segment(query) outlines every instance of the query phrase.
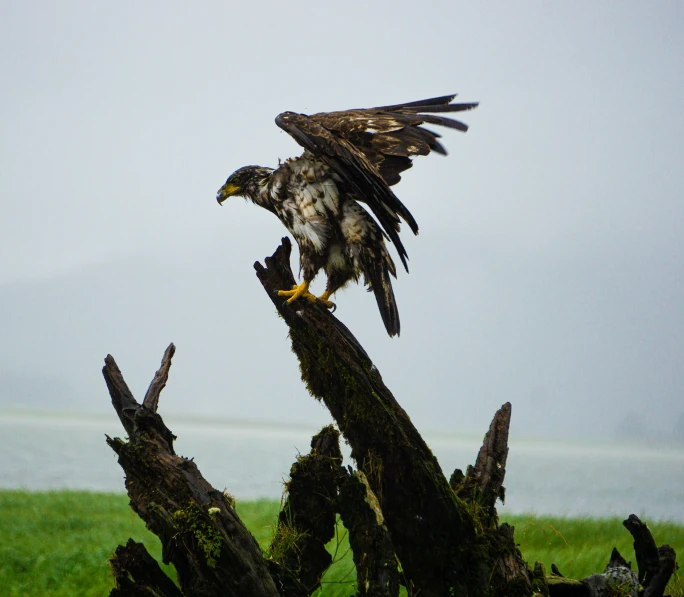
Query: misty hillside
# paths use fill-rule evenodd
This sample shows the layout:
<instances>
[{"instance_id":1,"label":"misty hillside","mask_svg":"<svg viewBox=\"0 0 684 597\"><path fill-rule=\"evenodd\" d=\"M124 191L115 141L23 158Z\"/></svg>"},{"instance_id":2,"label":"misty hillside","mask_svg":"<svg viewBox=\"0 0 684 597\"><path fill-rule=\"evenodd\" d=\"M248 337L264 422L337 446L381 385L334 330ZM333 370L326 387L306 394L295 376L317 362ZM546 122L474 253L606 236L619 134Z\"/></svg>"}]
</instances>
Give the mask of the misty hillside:
<instances>
[{"instance_id":1,"label":"misty hillside","mask_svg":"<svg viewBox=\"0 0 684 597\"><path fill-rule=\"evenodd\" d=\"M241 398L259 391L260 380L236 376L230 358L247 339L264 333L261 323L274 324L273 318L254 318L249 327L228 325L219 330L218 320L231 302L229 280L235 276L229 265L243 265L251 278L251 263L228 260L212 252L192 262L151 255L144 257L122 257L111 262L61 276L0 287L0 310L13 316L6 320L0 345L0 408L84 409L90 411L109 411L106 389L100 373L103 357L110 352L114 355L134 393L142 397L167 344L172 340L180 347L169 387L165 393L166 408L185 409L185 404L172 402L179 384L186 387L182 395L192 401L192 407L211 414L214 403L221 402L221 386L229 385L231 398L241 406L233 416L250 415ZM283 346L272 349L262 347L259 354L270 361L293 360ZM271 312L260 288L255 284L244 290L245 302L261 300L266 314ZM231 378L193 383L206 377L209 368L216 368L211 377L224 374ZM194 387L201 392L215 388L202 404ZM181 383L189 365L192 369L189 382ZM297 420L296 400L289 409ZM251 414L262 414L261 407Z\"/></svg>"},{"instance_id":2,"label":"misty hillside","mask_svg":"<svg viewBox=\"0 0 684 597\"><path fill-rule=\"evenodd\" d=\"M415 244L411 275L402 275L395 285L404 326L400 340L386 338L372 297L354 285L337 297L339 315L362 341L390 387L417 424L429 429L481 433L499 404L510 399L514 407L514 431L524 435L624 435L637 416L648 439L656 431L669 437L682 410L682 331L671 315L684 303L682 287L675 285L678 295L662 292L659 269L646 270L642 264L580 263L567 259L517 256L474 246L471 239L461 240L462 256L452 266L453 275L435 277L429 247ZM6 316L0 344L0 409L78 410L109 412L106 390L100 372L104 355L113 353L134 393L142 397L169 341L179 347L162 405L168 411L221 417L328 423L326 412L306 394L286 338L286 330L254 276L251 258L242 257L237 241L226 236L183 257L167 255L127 256L62 276L0 286L0 308ZM431 303L421 289L438 288L439 300ZM449 242L440 230L432 230L434 245Z\"/></svg>"}]
</instances>

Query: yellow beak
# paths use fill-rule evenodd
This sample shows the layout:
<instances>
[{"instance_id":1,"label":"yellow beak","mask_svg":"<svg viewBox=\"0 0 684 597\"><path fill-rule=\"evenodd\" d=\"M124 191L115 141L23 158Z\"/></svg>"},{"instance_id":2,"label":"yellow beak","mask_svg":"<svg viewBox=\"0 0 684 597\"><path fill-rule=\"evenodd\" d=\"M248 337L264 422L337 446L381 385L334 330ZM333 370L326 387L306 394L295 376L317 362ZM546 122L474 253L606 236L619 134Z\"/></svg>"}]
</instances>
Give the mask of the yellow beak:
<instances>
[{"instance_id":1,"label":"yellow beak","mask_svg":"<svg viewBox=\"0 0 684 597\"><path fill-rule=\"evenodd\" d=\"M231 183L225 183L219 190L216 197L218 203L220 204L224 201L231 196L236 194L241 188Z\"/></svg>"}]
</instances>

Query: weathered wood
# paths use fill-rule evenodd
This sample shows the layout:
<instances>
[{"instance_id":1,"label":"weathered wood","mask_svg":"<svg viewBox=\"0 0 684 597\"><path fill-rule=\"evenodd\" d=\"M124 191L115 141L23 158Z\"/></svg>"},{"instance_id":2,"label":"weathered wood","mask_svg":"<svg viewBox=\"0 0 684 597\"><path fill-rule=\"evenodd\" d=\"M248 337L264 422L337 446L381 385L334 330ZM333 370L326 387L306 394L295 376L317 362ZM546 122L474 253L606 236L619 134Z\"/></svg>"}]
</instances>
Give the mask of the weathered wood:
<instances>
[{"instance_id":1,"label":"weathered wood","mask_svg":"<svg viewBox=\"0 0 684 597\"><path fill-rule=\"evenodd\" d=\"M609 568L619 567L623 567L631 569L631 562L626 561L615 547L614 547L611 553L610 559L607 566Z\"/></svg>"},{"instance_id":2,"label":"weathered wood","mask_svg":"<svg viewBox=\"0 0 684 597\"><path fill-rule=\"evenodd\" d=\"M640 584L644 587L644 597L662 597L666 587L676 567L676 556L674 551L670 546L665 544L658 548L650 530L636 515L632 514L622 523L634 538L634 548L639 572L638 576Z\"/></svg>"},{"instance_id":3,"label":"weathered wood","mask_svg":"<svg viewBox=\"0 0 684 597\"><path fill-rule=\"evenodd\" d=\"M437 461L389 390L366 352L347 329L321 305L302 300L289 306L276 293L295 284L289 265L291 246L287 238L264 267L255 263L257 275L289 327L293 350L299 358L302 376L311 394L325 403L351 447L358 471L343 469L338 432L329 425L313 438L311 452L293 464L287 494L267 561L235 512L233 498L209 486L193 462L175 455L174 437L157 412L160 394L167 381L175 346L169 346L141 405L135 400L113 358L107 355L103 372L113 405L130 439L107 438L125 472L130 504L162 542L164 562L175 564L180 590L167 578L142 545L131 541L118 549L111 563L118 584L111 594L116 597L219 597L307 597L316 590L331 559L324 546L333 536L338 512L347 529L357 571L357 597L397 597L399 584L405 585L410 595L432 596L503 597L559 596L602 597L617 590L637 596L638 581L629 563L614 549L605 571L578 581L562 577L554 565L549 576L540 562L531 571L515 543L513 526L498 523L496 500L503 500L511 406L507 402L496 414L473 466L469 466L465 475L457 469L448 484ZM661 597L676 565L674 551L667 545L657 548L648 527L632 514L624 523L632 534L645 597Z\"/></svg>"},{"instance_id":4,"label":"weathered wood","mask_svg":"<svg viewBox=\"0 0 684 597\"><path fill-rule=\"evenodd\" d=\"M658 551L660 564L657 571L644 586L643 594L638 591L638 580L636 575L631 569L630 565L614 550L609 563L603 573L595 574L580 580L567 579L559 575L546 576L546 580L550 597L605 597L609 595L621 595L637 597L637 594L647 597L662 597L676 566L674 549L664 544Z\"/></svg>"},{"instance_id":5,"label":"weathered wood","mask_svg":"<svg viewBox=\"0 0 684 597\"><path fill-rule=\"evenodd\" d=\"M511 595L528 595L534 592L539 592L545 589L544 580L544 575L540 576L536 584L527 564L515 541L514 532L514 527L505 523L499 526L484 527L484 537L491 569L488 582L496 595L506 596Z\"/></svg>"},{"instance_id":6,"label":"weathered wood","mask_svg":"<svg viewBox=\"0 0 684 597\"><path fill-rule=\"evenodd\" d=\"M358 471L345 477L340 487L339 508L341 518L349 534L349 540L357 573L357 597L396 597L399 593L400 576L394 547L385 524L383 513L377 498L373 493L366 477L362 471Z\"/></svg>"},{"instance_id":7,"label":"weathered wood","mask_svg":"<svg viewBox=\"0 0 684 597\"><path fill-rule=\"evenodd\" d=\"M639 566L641 581L631 568L631 564L614 547L608 563L603 573L593 574L579 581L564 578L555 566L551 566L555 575L546 577L550 597L605 597L609 595L622 595L636 597L640 595L639 584L643 586L643 597L662 597L676 566L674 550L667 545L657 548L654 540L647 526L633 514L622 523L634 537L635 553Z\"/></svg>"},{"instance_id":8,"label":"weathered wood","mask_svg":"<svg viewBox=\"0 0 684 597\"><path fill-rule=\"evenodd\" d=\"M654 539L647 525L640 520L636 515L632 514L623 522L623 526L629 531L634 540L634 547L638 569L638 576L640 584L647 586L653 577L658 573L659 567L659 559L658 550Z\"/></svg>"},{"instance_id":9,"label":"weathered wood","mask_svg":"<svg viewBox=\"0 0 684 597\"><path fill-rule=\"evenodd\" d=\"M351 447L353 457L380 502L387 526L408 582L419 588L423 597L440 596L453 592L474 595L485 594L487 581L486 563L475 563L477 538L472 520L463 504L455 497L434 456L408 417L387 388L372 361L347 328L321 305L302 300L288 306L276 292L295 283L289 264L291 242L285 238L273 256L265 259L265 267L257 262L255 266L259 280L289 327L293 350L299 359L302 377L310 392L325 403Z\"/></svg>"},{"instance_id":10,"label":"weathered wood","mask_svg":"<svg viewBox=\"0 0 684 597\"><path fill-rule=\"evenodd\" d=\"M113 358L108 355L103 371L116 410L129 435L128 441L107 437L107 442L119 457L119 462L126 474L126 487L133 508L162 542L163 560L175 566L181 591L187 596L210 597L279 597L278 592L257 543L236 514L231 499L213 488L202 476L194 462L177 456L173 450L173 436L157 413L137 403L128 389ZM170 345L160 369L159 380L165 380L173 350ZM152 382L151 402L156 408L162 384Z\"/></svg>"},{"instance_id":11,"label":"weathered wood","mask_svg":"<svg viewBox=\"0 0 684 597\"><path fill-rule=\"evenodd\" d=\"M553 562L551 566L552 574L560 577L564 577L564 576Z\"/></svg>"},{"instance_id":12,"label":"weathered wood","mask_svg":"<svg viewBox=\"0 0 684 597\"><path fill-rule=\"evenodd\" d=\"M459 469L455 470L450 479L450 484L455 493L462 499L468 503L476 502L483 511L480 517L482 522L488 526L495 527L498 523L498 518L495 507L497 499L504 502L505 494L503 483L505 476L505 469L508 452L508 437L511 414L511 403L505 403L496 413L485 436L474 465L468 465L466 475Z\"/></svg>"},{"instance_id":13,"label":"weathered wood","mask_svg":"<svg viewBox=\"0 0 684 597\"><path fill-rule=\"evenodd\" d=\"M545 581L548 588L548 593L550 597L591 597L589 589L584 583L579 580L571 579L555 575L551 575L546 577Z\"/></svg>"},{"instance_id":14,"label":"weathered wood","mask_svg":"<svg viewBox=\"0 0 684 597\"><path fill-rule=\"evenodd\" d=\"M474 466L469 466L466 473L465 487L470 489L471 493L468 498L473 499L472 490L477 487L479 504L485 509L485 515L488 525L494 527L499 523L495 505L498 498L503 503L505 499L505 490L503 486L505 475L508 450L508 442L511 414L511 404L507 401L496 413L485 436Z\"/></svg>"},{"instance_id":15,"label":"weathered wood","mask_svg":"<svg viewBox=\"0 0 684 597\"><path fill-rule=\"evenodd\" d=\"M155 412L157 411L159 398L160 394L167 382L172 358L175 353L175 347L172 342L167 348L163 356L161 365L159 369L156 373L147 391L142 403L144 407Z\"/></svg>"},{"instance_id":16,"label":"weathered wood","mask_svg":"<svg viewBox=\"0 0 684 597\"><path fill-rule=\"evenodd\" d=\"M619 590L621 595L625 595L625 597L637 597L639 584L635 573L631 569L624 566L619 566L613 567L607 566L603 573L591 575L581 580L582 584L586 586L588 590L589 597L604 597Z\"/></svg>"},{"instance_id":17,"label":"weathered wood","mask_svg":"<svg viewBox=\"0 0 684 597\"><path fill-rule=\"evenodd\" d=\"M110 597L183 597L182 593L170 578L165 574L156 561L147 551L143 544L129 539L126 546L118 546L110 561L110 565L115 578L116 586L110 593Z\"/></svg>"},{"instance_id":18,"label":"weathered wood","mask_svg":"<svg viewBox=\"0 0 684 597\"><path fill-rule=\"evenodd\" d=\"M665 544L658 548L659 562L659 568L656 574L652 577L651 581L644 591L644 597L662 597L671 577L676 568L676 555L674 550L669 545Z\"/></svg>"},{"instance_id":19,"label":"weathered wood","mask_svg":"<svg viewBox=\"0 0 684 597\"><path fill-rule=\"evenodd\" d=\"M505 403L496 413L485 436L474 466L468 466L465 476L460 469L456 469L450 479L450 485L457 496L467 503L486 540L487 552L492 563L492 569L489 575L489 583L496 594L508 595L514 586L517 594L542 593L546 590L544 575L534 578L514 538L514 528L507 524L499 526L496 505L498 499L503 502L505 497L504 481L508 451L508 437L512 410L510 403Z\"/></svg>"},{"instance_id":20,"label":"weathered wood","mask_svg":"<svg viewBox=\"0 0 684 597\"><path fill-rule=\"evenodd\" d=\"M322 576L333 560L325 546L335 535L337 498L339 479L344 471L341 466L342 458L339 446L339 432L331 426L326 426L311 440L311 453L299 457L291 467L290 478L286 484L287 496L280 513L277 527L270 548L271 558L296 576L309 595L319 587Z\"/></svg>"},{"instance_id":21,"label":"weathered wood","mask_svg":"<svg viewBox=\"0 0 684 597\"><path fill-rule=\"evenodd\" d=\"M112 402L112 404L126 432L130 434L134 432L134 426L133 419L135 411L140 407L127 385L114 359L110 354L105 359L105 365L102 371Z\"/></svg>"}]
</instances>

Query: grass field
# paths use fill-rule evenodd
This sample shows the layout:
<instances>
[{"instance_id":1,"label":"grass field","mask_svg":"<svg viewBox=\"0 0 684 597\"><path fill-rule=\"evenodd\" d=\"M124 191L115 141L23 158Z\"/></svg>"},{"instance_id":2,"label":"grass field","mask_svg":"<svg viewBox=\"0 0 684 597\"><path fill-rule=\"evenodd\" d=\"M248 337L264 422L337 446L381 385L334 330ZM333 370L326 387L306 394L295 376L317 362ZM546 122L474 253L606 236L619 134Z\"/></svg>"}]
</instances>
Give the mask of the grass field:
<instances>
[{"instance_id":1,"label":"grass field","mask_svg":"<svg viewBox=\"0 0 684 597\"><path fill-rule=\"evenodd\" d=\"M107 561L117 545L125 543L129 537L143 542L154 557L161 562L161 547L158 540L131 510L125 495L66 491L46 492L0 491L0 593L4 597L29 597L106 596L113 585ZM603 569L614 545L627 560L634 560L631 537L621 524L621 519L571 519L524 516L508 516L503 519L516 527L516 538L528 562L542 561L549 569L553 561L566 576L580 578ZM340 535L330 543L336 562L326 574L322 589L317 592L318 597L347 596L353 594L353 567L343 531L340 527ZM238 513L263 547L267 547L278 510L278 503L271 501L238 502ZM658 544L669 543L679 555L684 554L684 526L667 523L649 524ZM672 589L673 595L684 595L680 584Z\"/></svg>"}]
</instances>

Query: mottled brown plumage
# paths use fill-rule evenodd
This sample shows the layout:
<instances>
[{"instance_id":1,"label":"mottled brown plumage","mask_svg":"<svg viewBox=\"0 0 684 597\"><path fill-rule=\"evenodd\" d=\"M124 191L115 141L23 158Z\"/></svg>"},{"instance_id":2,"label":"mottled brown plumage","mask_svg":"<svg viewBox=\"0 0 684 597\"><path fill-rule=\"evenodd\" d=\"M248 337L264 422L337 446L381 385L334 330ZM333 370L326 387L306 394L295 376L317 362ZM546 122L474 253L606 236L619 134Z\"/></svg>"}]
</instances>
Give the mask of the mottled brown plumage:
<instances>
[{"instance_id":1,"label":"mottled brown plumage","mask_svg":"<svg viewBox=\"0 0 684 597\"><path fill-rule=\"evenodd\" d=\"M288 132L305 150L301 157L285 161L277 170L253 166L243 167L230 176L217 195L219 204L232 195L244 196L275 214L293 235L299 244L301 272L305 282L291 290L280 292L291 301L301 297L316 300L308 291L309 284L319 270L324 269L328 277L326 292L318 299L331 308L330 296L351 280L358 281L361 274L374 293L385 325L390 337L400 332L399 317L389 275L396 276L396 270L384 242L385 234L394 244L407 272L407 254L399 236L401 219L405 221L414 233L418 234L418 226L412 215L390 188L412 164L411 157L428 154L432 151L445 155L446 151L438 140L440 135L421 126L427 124L442 126L466 132L467 125L439 114L473 109L478 103L452 104L453 95L397 105L308 115L285 112L276 117L276 124ZM377 219L377 224L358 203L365 203Z\"/></svg>"}]
</instances>

